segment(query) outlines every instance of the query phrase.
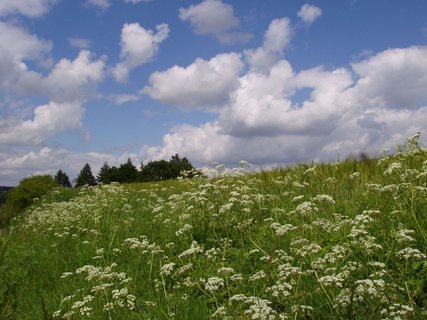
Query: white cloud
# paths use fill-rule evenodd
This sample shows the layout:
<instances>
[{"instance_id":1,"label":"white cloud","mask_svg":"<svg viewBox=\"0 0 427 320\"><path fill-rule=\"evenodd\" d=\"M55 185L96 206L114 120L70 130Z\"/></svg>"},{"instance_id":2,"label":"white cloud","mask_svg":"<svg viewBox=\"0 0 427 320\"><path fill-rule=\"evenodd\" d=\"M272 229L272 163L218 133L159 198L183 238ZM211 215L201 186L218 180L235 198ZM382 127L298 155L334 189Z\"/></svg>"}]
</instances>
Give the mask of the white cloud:
<instances>
[{"instance_id":1,"label":"white cloud","mask_svg":"<svg viewBox=\"0 0 427 320\"><path fill-rule=\"evenodd\" d=\"M111 4L109 0L86 0L86 5L92 6L96 7L100 9L104 9L104 10L111 6Z\"/></svg>"},{"instance_id":2,"label":"white cloud","mask_svg":"<svg viewBox=\"0 0 427 320\"><path fill-rule=\"evenodd\" d=\"M301 8L298 13L298 17L305 23L309 25L311 24L318 18L322 15L322 10L318 7L317 6L306 3Z\"/></svg>"},{"instance_id":3,"label":"white cloud","mask_svg":"<svg viewBox=\"0 0 427 320\"><path fill-rule=\"evenodd\" d=\"M293 34L293 30L289 18L274 19L270 24L269 27L264 36L264 41L262 46L254 50L246 50L245 53L246 58L252 69L259 71L267 72L276 62L282 58L285 48L289 44Z\"/></svg>"},{"instance_id":4,"label":"white cloud","mask_svg":"<svg viewBox=\"0 0 427 320\"><path fill-rule=\"evenodd\" d=\"M55 101L59 102L80 100L84 100L95 94L96 85L104 78L105 72L105 63L103 57L99 60L93 60L92 54L86 50L81 50L75 60L62 59L55 65L47 77L44 77L37 73L33 72L28 72L22 75L17 84L17 90L26 94L36 94L48 96Z\"/></svg>"},{"instance_id":5,"label":"white cloud","mask_svg":"<svg viewBox=\"0 0 427 320\"><path fill-rule=\"evenodd\" d=\"M187 8L180 8L179 17L183 21L189 21L195 33L200 35L209 34L217 37L220 42L227 44L238 42L245 42L251 38L251 34L240 32L231 32L229 31L239 26L240 22L238 18L234 14L234 10L231 5L224 3L220 0L206 0L196 5L191 5Z\"/></svg>"},{"instance_id":6,"label":"white cloud","mask_svg":"<svg viewBox=\"0 0 427 320\"><path fill-rule=\"evenodd\" d=\"M275 63L266 73L252 70L239 78L240 85L230 94L233 98L221 108L217 119L197 127L185 125L175 128L163 137L163 145L156 147L145 146L141 151L141 157L148 159L167 158L170 154L179 153L200 165L215 161L234 163L242 159L258 164L286 163L311 160L324 161L335 160L338 153L342 158L350 154L365 152L376 155L383 149L403 142L405 137L418 132L424 132L427 121L427 107L426 76L427 47L410 47L408 48L386 50L352 65L352 70L345 69L327 70L321 67L294 72L288 61L282 60ZM309 97L301 102L294 102L293 98L303 89L311 90Z\"/></svg>"},{"instance_id":7,"label":"white cloud","mask_svg":"<svg viewBox=\"0 0 427 320\"><path fill-rule=\"evenodd\" d=\"M57 103L52 101L47 104L36 107L34 111L34 118L31 120L21 121L17 119L6 119L7 121L0 122L0 145L38 145L45 142L49 138L62 131L81 127L81 121L84 111L80 103L76 102L70 103Z\"/></svg>"},{"instance_id":8,"label":"white cloud","mask_svg":"<svg viewBox=\"0 0 427 320\"><path fill-rule=\"evenodd\" d=\"M34 108L32 118L28 120L28 115L21 112L22 106L17 110L10 110L0 123L0 145L19 146L27 146L43 144L50 138L62 131L72 129L81 129L81 120L84 114L83 101L95 94L96 84L102 80L105 72L105 64L103 60L92 60L90 52L84 50L79 53L75 60L62 59L55 65L49 74L45 77L38 73L28 70L23 63L8 65L13 70L6 70L9 75L6 79L0 78L0 83L2 91L10 93L18 93L26 95L39 95L50 99L49 103ZM0 62L0 70L4 71L4 66ZM3 53L0 49L0 57Z\"/></svg>"},{"instance_id":9,"label":"white cloud","mask_svg":"<svg viewBox=\"0 0 427 320\"><path fill-rule=\"evenodd\" d=\"M14 87L19 78L29 72L26 63L28 61L35 61L41 64L49 60L49 55L52 48L51 42L41 39L35 35L28 32L20 27L0 21L0 92L12 93L15 89Z\"/></svg>"},{"instance_id":10,"label":"white cloud","mask_svg":"<svg viewBox=\"0 0 427 320\"><path fill-rule=\"evenodd\" d=\"M8 52L14 56L14 60L18 61L26 59L32 60L39 59L51 51L52 47L52 42L40 39L35 35L29 33L25 30L19 27L0 21L0 49Z\"/></svg>"},{"instance_id":11,"label":"white cloud","mask_svg":"<svg viewBox=\"0 0 427 320\"><path fill-rule=\"evenodd\" d=\"M354 89L354 94L361 98L365 104L369 104L373 106L381 106L389 108L417 108L421 104L427 105L427 97L425 88L427 88L427 47L410 47L399 49L389 49L358 63L354 63L352 67L359 79Z\"/></svg>"},{"instance_id":12,"label":"white cloud","mask_svg":"<svg viewBox=\"0 0 427 320\"><path fill-rule=\"evenodd\" d=\"M131 70L150 61L158 52L160 43L164 41L168 36L169 32L169 28L167 24L161 24L156 26L156 32L145 29L137 23L129 24L125 23L122 29L121 38L121 62L117 64L113 70L113 74L117 80L122 82L126 81Z\"/></svg>"},{"instance_id":13,"label":"white cloud","mask_svg":"<svg viewBox=\"0 0 427 320\"><path fill-rule=\"evenodd\" d=\"M42 15L47 12L50 8L52 6L58 1L56 0L4 0L0 2L0 16L4 16L12 14L20 14L31 17L37 17Z\"/></svg>"},{"instance_id":14,"label":"white cloud","mask_svg":"<svg viewBox=\"0 0 427 320\"><path fill-rule=\"evenodd\" d=\"M81 49L88 49L90 46L90 40L78 37L71 37L67 39L70 46Z\"/></svg>"},{"instance_id":15,"label":"white cloud","mask_svg":"<svg viewBox=\"0 0 427 320\"><path fill-rule=\"evenodd\" d=\"M12 152L4 153L0 152L0 166L2 169L0 172L0 180L3 185L15 185L23 178L31 175L44 174L54 175L60 169L67 173L71 181L75 178L85 163L90 163L92 172L95 176L104 162L107 161L112 165L117 165L125 162L128 157L134 158L134 155L125 153L119 156L107 153L98 153L94 152L88 153L78 153L62 148L55 148L44 147L31 151Z\"/></svg>"},{"instance_id":16,"label":"white cloud","mask_svg":"<svg viewBox=\"0 0 427 320\"><path fill-rule=\"evenodd\" d=\"M156 72L151 75L149 79L149 86L144 87L143 92L147 94L151 97L160 101L183 107L188 107L205 108L218 106L224 103L228 100L230 92L236 89L238 85L238 78L243 66L240 55L235 53L228 54L220 54L208 61L199 58L193 63L185 68L177 66L175 66L163 72Z\"/></svg>"},{"instance_id":17,"label":"white cloud","mask_svg":"<svg viewBox=\"0 0 427 320\"><path fill-rule=\"evenodd\" d=\"M117 95L112 95L108 98L111 100L116 104L119 105L125 104L125 103L138 101L140 98L140 96L135 94L115 94Z\"/></svg>"},{"instance_id":18,"label":"white cloud","mask_svg":"<svg viewBox=\"0 0 427 320\"><path fill-rule=\"evenodd\" d=\"M225 108L220 113L219 123L225 133L235 136L276 136L284 134L296 134L307 133L326 134L333 130L340 116L336 112L336 106L341 103L339 93L352 83L351 74L343 70L337 70L333 72L327 72L320 69L311 70L294 75L288 62L283 60L276 64L271 70L268 76L258 73L250 73L241 78L241 84L235 94L236 98ZM297 105L292 102L292 97L297 89L309 88L313 89L310 99L306 101L301 105Z\"/></svg>"}]
</instances>

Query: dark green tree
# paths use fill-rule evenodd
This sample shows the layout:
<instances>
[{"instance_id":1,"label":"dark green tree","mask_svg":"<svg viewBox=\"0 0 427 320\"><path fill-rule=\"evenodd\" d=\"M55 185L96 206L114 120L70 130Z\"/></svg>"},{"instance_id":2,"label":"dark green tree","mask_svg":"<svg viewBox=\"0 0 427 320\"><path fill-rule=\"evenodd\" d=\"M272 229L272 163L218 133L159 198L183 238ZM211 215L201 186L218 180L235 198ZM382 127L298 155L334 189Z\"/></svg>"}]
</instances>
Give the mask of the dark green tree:
<instances>
[{"instance_id":1,"label":"dark green tree","mask_svg":"<svg viewBox=\"0 0 427 320\"><path fill-rule=\"evenodd\" d=\"M55 176L54 179L58 184L59 185L65 188L71 188L71 183L67 174L61 170L58 170L58 171Z\"/></svg>"},{"instance_id":2,"label":"dark green tree","mask_svg":"<svg viewBox=\"0 0 427 320\"><path fill-rule=\"evenodd\" d=\"M101 168L97 176L97 182L99 183L108 184L114 181L113 177L114 173L112 167L109 166L107 162L105 162Z\"/></svg>"},{"instance_id":3,"label":"dark green tree","mask_svg":"<svg viewBox=\"0 0 427 320\"><path fill-rule=\"evenodd\" d=\"M170 165L170 169L172 174L172 178L177 178L183 170L184 171L190 171L194 169L194 168L191 163L190 163L186 157L182 158L181 159L177 152L177 154L173 155L169 161Z\"/></svg>"},{"instance_id":4,"label":"dark green tree","mask_svg":"<svg viewBox=\"0 0 427 320\"><path fill-rule=\"evenodd\" d=\"M130 158L128 158L127 162L123 164L122 163L118 169L117 175L120 183L126 183L137 182L138 180L138 171L134 164L132 162Z\"/></svg>"},{"instance_id":5,"label":"dark green tree","mask_svg":"<svg viewBox=\"0 0 427 320\"><path fill-rule=\"evenodd\" d=\"M160 160L158 161L152 161L143 167L142 176L142 181L156 181L169 179L173 178L173 173L171 169L171 166L169 162L165 160Z\"/></svg>"},{"instance_id":6,"label":"dark green tree","mask_svg":"<svg viewBox=\"0 0 427 320\"><path fill-rule=\"evenodd\" d=\"M81 170L77 178L76 179L76 183L75 187L80 187L86 185L92 186L96 185L96 180L92 173L92 171L90 165L87 163L86 163Z\"/></svg>"}]
</instances>

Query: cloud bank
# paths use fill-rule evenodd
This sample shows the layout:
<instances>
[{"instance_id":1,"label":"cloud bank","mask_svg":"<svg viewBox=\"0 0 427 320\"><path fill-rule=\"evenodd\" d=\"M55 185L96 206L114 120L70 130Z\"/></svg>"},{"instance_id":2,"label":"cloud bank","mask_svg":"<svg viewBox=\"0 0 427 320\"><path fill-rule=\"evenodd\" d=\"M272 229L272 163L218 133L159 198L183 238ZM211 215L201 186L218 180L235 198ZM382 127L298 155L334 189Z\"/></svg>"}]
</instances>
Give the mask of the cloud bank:
<instances>
[{"instance_id":1,"label":"cloud bank","mask_svg":"<svg viewBox=\"0 0 427 320\"><path fill-rule=\"evenodd\" d=\"M385 50L346 67L329 70L321 66L296 72L289 61L284 58L286 48L289 44L294 31L288 18L273 20L265 34L263 44L258 48L245 51L245 67L239 66L231 78L233 83L231 91L202 89L192 91L181 88L184 77L192 85L191 77L202 79L212 77L222 78L207 66L223 56L218 55L209 61L197 60L187 67L175 67L166 71L152 74L151 85L143 90L153 98L189 108L201 108L209 103L201 99L200 93L204 92L210 101L223 102L216 110L217 119L199 126L182 125L175 128L163 137L163 146L145 146L140 153L141 158L152 159L164 158L175 153L184 154L196 163L203 164L215 161L231 164L243 159L256 164L271 164L313 160L324 161L336 159L338 154L344 155L369 152L375 155L384 148L389 148L415 133L424 131L427 118L427 75L427 47L417 46ZM310 95L298 102L298 94L307 89ZM178 93L181 89L185 93L181 99ZM206 68L195 69L201 64L205 64ZM238 71L248 70L238 76Z\"/></svg>"}]
</instances>

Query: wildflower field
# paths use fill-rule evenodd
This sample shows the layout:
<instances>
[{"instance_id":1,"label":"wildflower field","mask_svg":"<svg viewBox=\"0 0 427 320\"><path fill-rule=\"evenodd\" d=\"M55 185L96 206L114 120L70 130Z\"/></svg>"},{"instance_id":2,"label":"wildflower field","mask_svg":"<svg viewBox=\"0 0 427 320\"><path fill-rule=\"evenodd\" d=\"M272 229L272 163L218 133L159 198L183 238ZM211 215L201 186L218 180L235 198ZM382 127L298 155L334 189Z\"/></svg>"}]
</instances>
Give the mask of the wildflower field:
<instances>
[{"instance_id":1,"label":"wildflower field","mask_svg":"<svg viewBox=\"0 0 427 320\"><path fill-rule=\"evenodd\" d=\"M37 201L22 217L15 219L0 237L0 319L282 319L427 319L427 152L416 136L409 139L392 154L370 161L349 161L319 165L309 164L259 173L129 185L114 184L70 190L58 190Z\"/></svg>"}]
</instances>

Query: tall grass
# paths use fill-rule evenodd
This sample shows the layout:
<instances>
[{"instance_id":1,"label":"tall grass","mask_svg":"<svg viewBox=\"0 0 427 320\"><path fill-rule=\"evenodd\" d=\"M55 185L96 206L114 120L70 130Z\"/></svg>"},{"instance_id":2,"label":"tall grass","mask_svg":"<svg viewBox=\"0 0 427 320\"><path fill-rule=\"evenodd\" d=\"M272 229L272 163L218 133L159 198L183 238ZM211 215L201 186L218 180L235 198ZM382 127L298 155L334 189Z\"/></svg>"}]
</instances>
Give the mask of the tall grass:
<instances>
[{"instance_id":1,"label":"tall grass","mask_svg":"<svg viewBox=\"0 0 427 320\"><path fill-rule=\"evenodd\" d=\"M412 137L394 154L369 162L350 161L325 165L306 165L249 175L126 185L115 184L81 189L78 194L51 194L14 221L8 231L0 237L0 319L301 319L422 319L426 318L427 290L427 150L421 148L417 137Z\"/></svg>"}]
</instances>

